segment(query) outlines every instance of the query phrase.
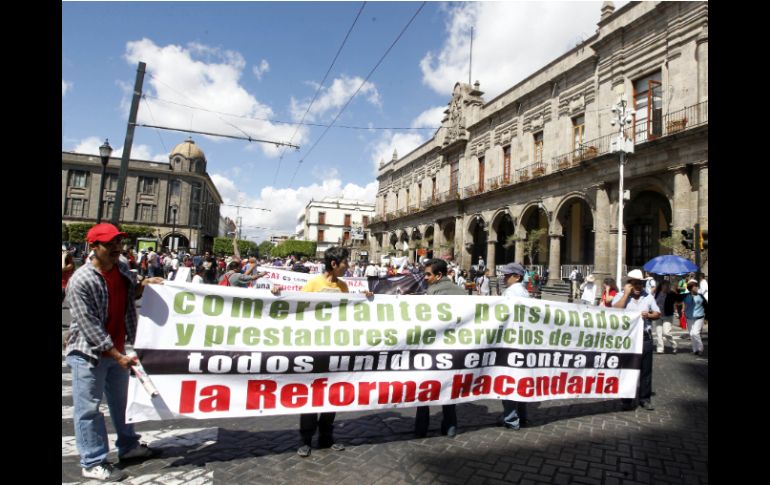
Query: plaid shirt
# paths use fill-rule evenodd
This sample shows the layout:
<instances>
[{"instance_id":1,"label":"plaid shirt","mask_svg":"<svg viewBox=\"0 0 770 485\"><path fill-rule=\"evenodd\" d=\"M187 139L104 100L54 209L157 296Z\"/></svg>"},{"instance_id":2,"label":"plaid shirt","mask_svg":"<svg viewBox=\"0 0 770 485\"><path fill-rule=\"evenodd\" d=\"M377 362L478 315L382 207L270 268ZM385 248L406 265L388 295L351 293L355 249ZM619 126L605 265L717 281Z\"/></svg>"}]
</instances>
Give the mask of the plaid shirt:
<instances>
[{"instance_id":1,"label":"plaid shirt","mask_svg":"<svg viewBox=\"0 0 770 485\"><path fill-rule=\"evenodd\" d=\"M89 261L74 272L67 285L66 292L66 297L72 317L66 348L67 355L74 351L79 352L97 361L101 358L101 353L113 347L112 339L105 329L108 318L108 289L104 278L100 273ZM125 316L126 342L133 344L137 327L137 315L135 303L136 282L126 263L120 262L116 264L121 274L128 282L126 299L127 305Z\"/></svg>"}]
</instances>

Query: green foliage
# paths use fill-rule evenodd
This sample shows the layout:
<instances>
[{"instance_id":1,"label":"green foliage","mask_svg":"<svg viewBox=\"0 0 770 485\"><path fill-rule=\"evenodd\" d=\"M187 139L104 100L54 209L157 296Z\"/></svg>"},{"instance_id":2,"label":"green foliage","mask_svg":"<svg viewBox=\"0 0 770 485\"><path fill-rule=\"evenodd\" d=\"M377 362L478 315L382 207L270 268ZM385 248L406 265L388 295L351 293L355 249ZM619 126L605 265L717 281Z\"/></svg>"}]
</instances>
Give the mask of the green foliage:
<instances>
[{"instance_id":1,"label":"green foliage","mask_svg":"<svg viewBox=\"0 0 770 485\"><path fill-rule=\"evenodd\" d=\"M316 242L311 241L287 240L272 248L269 255L277 257L286 257L292 254L299 257L305 256L306 257L315 257L317 246Z\"/></svg>"},{"instance_id":2,"label":"green foliage","mask_svg":"<svg viewBox=\"0 0 770 485\"><path fill-rule=\"evenodd\" d=\"M516 234L512 234L505 238L506 239L503 245L504 248L508 249L512 248L519 239L514 235Z\"/></svg>"},{"instance_id":3,"label":"green foliage","mask_svg":"<svg viewBox=\"0 0 770 485\"><path fill-rule=\"evenodd\" d=\"M63 223L62 221L62 226L61 241L69 241L69 234L67 224Z\"/></svg>"},{"instance_id":4,"label":"green foliage","mask_svg":"<svg viewBox=\"0 0 770 485\"><path fill-rule=\"evenodd\" d=\"M85 238L88 231L94 224L92 223L73 223L68 225L68 229L69 241L75 243L81 243L85 242Z\"/></svg>"},{"instance_id":5,"label":"green foliage","mask_svg":"<svg viewBox=\"0 0 770 485\"><path fill-rule=\"evenodd\" d=\"M504 247L510 248L515 241L523 245L523 252L525 260L529 258L529 264L534 264L536 256L540 253L541 247L542 239L547 233L547 228L536 229L530 230L525 238L520 238L512 235L507 238Z\"/></svg>"},{"instance_id":6,"label":"green foliage","mask_svg":"<svg viewBox=\"0 0 770 485\"><path fill-rule=\"evenodd\" d=\"M659 244L661 247L661 253L672 254L689 259L694 260L694 251L686 248L682 244L683 236L679 233L675 233L670 237L668 237L659 239Z\"/></svg>"},{"instance_id":7,"label":"green foliage","mask_svg":"<svg viewBox=\"0 0 770 485\"><path fill-rule=\"evenodd\" d=\"M130 244L135 244L137 238L142 237L154 237L154 232L153 228L145 226L139 226L123 225L120 229L128 234L126 239L130 240Z\"/></svg>"},{"instance_id":8,"label":"green foliage","mask_svg":"<svg viewBox=\"0 0 770 485\"><path fill-rule=\"evenodd\" d=\"M258 253L260 257L264 257L270 255L271 249L275 246L272 242L268 241L264 241L258 245Z\"/></svg>"},{"instance_id":9,"label":"green foliage","mask_svg":"<svg viewBox=\"0 0 770 485\"><path fill-rule=\"evenodd\" d=\"M217 255L223 254L226 255L234 255L233 244L233 239L224 237L218 237L214 239L213 253ZM251 241L238 240L238 248L242 258L246 257L250 250L255 254L257 251L257 244Z\"/></svg>"}]
</instances>

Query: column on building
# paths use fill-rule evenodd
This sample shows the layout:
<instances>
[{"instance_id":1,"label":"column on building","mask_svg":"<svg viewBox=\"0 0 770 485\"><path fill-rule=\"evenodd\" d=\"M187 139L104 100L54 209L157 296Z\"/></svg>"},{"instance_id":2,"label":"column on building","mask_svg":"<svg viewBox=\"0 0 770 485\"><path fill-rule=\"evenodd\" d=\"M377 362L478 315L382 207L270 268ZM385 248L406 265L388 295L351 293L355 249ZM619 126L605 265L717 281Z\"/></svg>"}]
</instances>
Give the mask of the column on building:
<instances>
[{"instance_id":1,"label":"column on building","mask_svg":"<svg viewBox=\"0 0 770 485\"><path fill-rule=\"evenodd\" d=\"M370 232L369 242L370 262L378 261L380 256L381 250L377 237L379 235L376 233Z\"/></svg>"},{"instance_id":2,"label":"column on building","mask_svg":"<svg viewBox=\"0 0 770 485\"><path fill-rule=\"evenodd\" d=\"M441 245L444 244L444 237L442 228L440 223L438 221L433 224L434 231L433 248L433 258L439 258L442 256L442 252Z\"/></svg>"},{"instance_id":3,"label":"column on building","mask_svg":"<svg viewBox=\"0 0 770 485\"><path fill-rule=\"evenodd\" d=\"M674 192L672 204L672 217L673 235L685 228L692 227L695 221L695 217L691 213L691 195L692 187L687 172L686 166L680 166L670 169L673 174L674 180Z\"/></svg>"},{"instance_id":4,"label":"column on building","mask_svg":"<svg viewBox=\"0 0 770 485\"><path fill-rule=\"evenodd\" d=\"M468 268L471 266L465 264L467 259L464 244L464 236L465 230L464 223L464 219L462 215L455 216L455 231L454 238L455 236L454 244L455 252L454 250L455 262L463 268Z\"/></svg>"},{"instance_id":5,"label":"column on building","mask_svg":"<svg viewBox=\"0 0 770 485\"><path fill-rule=\"evenodd\" d=\"M612 270L610 246L610 222L612 215L610 201L609 186L604 185L595 186L596 202L596 212L594 216L595 233L594 244L594 273L601 276L607 276L613 274Z\"/></svg>"},{"instance_id":6,"label":"column on building","mask_svg":"<svg viewBox=\"0 0 770 485\"><path fill-rule=\"evenodd\" d=\"M619 187L618 183L613 183L611 191L608 186L607 192L610 202L610 212L611 216L609 222L609 251L608 258L611 277L615 278L617 269L616 267L618 240L618 230L617 226L618 208L618 197ZM623 246L623 256L621 260L621 265L625 265L625 236L620 244ZM622 287L621 281L616 282L619 287ZM625 275L621 266L621 277Z\"/></svg>"},{"instance_id":7,"label":"column on building","mask_svg":"<svg viewBox=\"0 0 770 485\"><path fill-rule=\"evenodd\" d=\"M514 250L515 258L515 262L522 264L524 263L524 246L523 241L519 240L515 242Z\"/></svg>"},{"instance_id":8,"label":"column on building","mask_svg":"<svg viewBox=\"0 0 770 485\"><path fill-rule=\"evenodd\" d=\"M695 167L698 171L698 210L697 221L700 225L701 229L708 229L708 163L704 163Z\"/></svg>"},{"instance_id":9,"label":"column on building","mask_svg":"<svg viewBox=\"0 0 770 485\"><path fill-rule=\"evenodd\" d=\"M548 266L549 274L549 279L554 278L559 278L560 272L560 253L561 239L563 236L559 234L549 234L550 241L549 252L549 262Z\"/></svg>"},{"instance_id":10,"label":"column on building","mask_svg":"<svg viewBox=\"0 0 770 485\"><path fill-rule=\"evenodd\" d=\"M490 269L490 276L496 276L495 265L495 256L496 258L495 249L496 244L494 240L488 240L487 245L486 267ZM489 238L491 239L491 234Z\"/></svg>"}]
</instances>

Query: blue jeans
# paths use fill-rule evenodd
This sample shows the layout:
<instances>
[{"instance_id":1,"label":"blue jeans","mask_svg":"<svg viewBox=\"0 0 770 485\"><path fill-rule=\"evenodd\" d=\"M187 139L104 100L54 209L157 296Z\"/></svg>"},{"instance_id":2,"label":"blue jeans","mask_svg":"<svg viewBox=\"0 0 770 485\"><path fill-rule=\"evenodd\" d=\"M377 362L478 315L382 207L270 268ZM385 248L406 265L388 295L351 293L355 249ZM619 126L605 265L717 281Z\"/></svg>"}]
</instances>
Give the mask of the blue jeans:
<instances>
[{"instance_id":1,"label":"blue jeans","mask_svg":"<svg viewBox=\"0 0 770 485\"><path fill-rule=\"evenodd\" d=\"M128 390L128 370L124 369L111 357L102 357L95 367L82 355L72 353L65 358L71 370L74 411L74 423L76 442L82 467L87 468L104 463L109 451L108 437L104 417L99 408L103 394L106 394L110 415L118 437L116 444L119 454L124 454L138 445L140 436L135 433L133 425L125 424L125 414Z\"/></svg>"}]
</instances>

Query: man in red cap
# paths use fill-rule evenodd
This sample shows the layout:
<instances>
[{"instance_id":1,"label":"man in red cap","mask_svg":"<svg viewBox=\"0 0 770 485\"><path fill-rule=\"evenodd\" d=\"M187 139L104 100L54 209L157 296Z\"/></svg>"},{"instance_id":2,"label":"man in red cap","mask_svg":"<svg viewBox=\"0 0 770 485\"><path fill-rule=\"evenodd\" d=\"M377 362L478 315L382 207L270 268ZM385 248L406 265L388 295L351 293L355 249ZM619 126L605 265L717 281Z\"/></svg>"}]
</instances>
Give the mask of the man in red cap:
<instances>
[{"instance_id":1,"label":"man in red cap","mask_svg":"<svg viewBox=\"0 0 770 485\"><path fill-rule=\"evenodd\" d=\"M66 296L71 311L72 319L66 345L66 360L72 371L72 381L75 433L83 477L106 481L124 480L129 475L105 461L110 448L103 414L99 411L102 395L106 394L111 417L118 437L116 444L120 460L152 457L155 453L144 444L139 443L139 436L134 432L133 425L125 424L128 382L128 369L137 362L137 358L125 355L125 344L133 344L137 326L137 315L134 300L140 298L145 284L162 284L163 278L146 278L139 285L126 264L120 261L122 238L128 235L110 223L103 223L93 226L88 232L86 238L93 252L92 258L72 275L67 285Z\"/></svg>"}]
</instances>

